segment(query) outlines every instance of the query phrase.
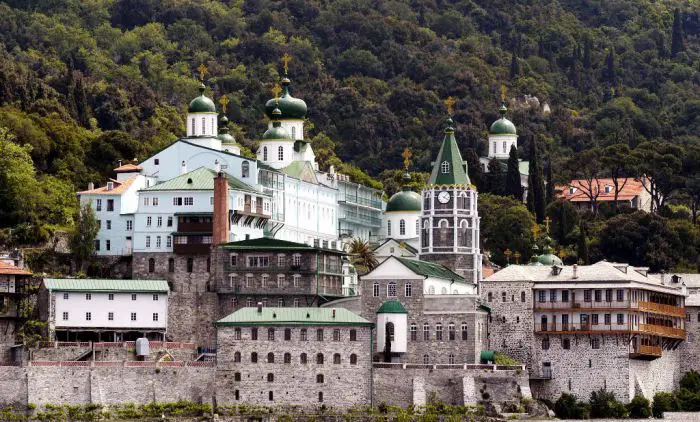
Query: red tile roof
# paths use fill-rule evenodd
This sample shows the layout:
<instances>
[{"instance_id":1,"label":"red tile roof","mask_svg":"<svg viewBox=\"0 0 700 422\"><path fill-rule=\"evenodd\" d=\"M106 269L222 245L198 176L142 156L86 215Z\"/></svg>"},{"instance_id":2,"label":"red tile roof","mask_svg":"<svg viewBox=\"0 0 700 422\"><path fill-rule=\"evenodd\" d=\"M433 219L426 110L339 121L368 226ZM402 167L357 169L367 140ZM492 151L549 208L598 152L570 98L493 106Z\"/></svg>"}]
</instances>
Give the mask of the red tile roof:
<instances>
[{"instance_id":1,"label":"red tile roof","mask_svg":"<svg viewBox=\"0 0 700 422\"><path fill-rule=\"evenodd\" d=\"M113 184L113 189L107 191L107 187L105 186L89 190L78 192L78 195L89 194L98 194L115 195L119 195L125 192L130 185L135 181L138 176L136 175L128 179L122 181L118 181L114 179L109 179Z\"/></svg>"},{"instance_id":2,"label":"red tile roof","mask_svg":"<svg viewBox=\"0 0 700 422\"><path fill-rule=\"evenodd\" d=\"M134 172L141 171L143 168L140 166L132 164L124 164L114 169L115 172L120 173Z\"/></svg>"},{"instance_id":3,"label":"red tile roof","mask_svg":"<svg viewBox=\"0 0 700 422\"><path fill-rule=\"evenodd\" d=\"M23 269L17 267L11 264L0 261L0 275L32 275L32 273Z\"/></svg>"},{"instance_id":4,"label":"red tile roof","mask_svg":"<svg viewBox=\"0 0 700 422\"><path fill-rule=\"evenodd\" d=\"M583 180L572 180L569 185L556 187L557 195L558 198L574 202L589 202L590 200L588 195L589 189L587 181ZM618 201L629 201L643 193L645 189L640 179L630 178L624 178L617 181L622 187L618 195ZM598 194L597 198L597 202L614 201L615 197L615 187L611 178L602 178L593 181L592 191ZM569 187L576 187L575 193L570 193ZM610 192L606 194L605 189L606 185L610 187Z\"/></svg>"}]
</instances>

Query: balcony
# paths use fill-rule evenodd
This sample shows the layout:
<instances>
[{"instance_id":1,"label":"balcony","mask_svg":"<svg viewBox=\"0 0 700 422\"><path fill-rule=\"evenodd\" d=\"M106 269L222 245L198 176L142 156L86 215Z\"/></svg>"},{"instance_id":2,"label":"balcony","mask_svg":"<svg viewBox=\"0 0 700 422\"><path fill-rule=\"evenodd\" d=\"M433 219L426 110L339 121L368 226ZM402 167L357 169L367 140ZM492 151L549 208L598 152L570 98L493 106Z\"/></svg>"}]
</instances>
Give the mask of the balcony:
<instances>
[{"instance_id":1,"label":"balcony","mask_svg":"<svg viewBox=\"0 0 700 422\"><path fill-rule=\"evenodd\" d=\"M673 338L685 340L686 336L685 330L683 329L658 325L644 324L639 324L639 329L636 331L642 332L648 334L652 334L659 335L663 337Z\"/></svg>"},{"instance_id":2,"label":"balcony","mask_svg":"<svg viewBox=\"0 0 700 422\"><path fill-rule=\"evenodd\" d=\"M559 323L548 323L544 324L540 323L535 323L535 333L542 334L594 334L598 333L619 334L623 334L631 332L627 324L621 325L614 324L608 325L604 324L578 323Z\"/></svg>"},{"instance_id":3,"label":"balcony","mask_svg":"<svg viewBox=\"0 0 700 422\"><path fill-rule=\"evenodd\" d=\"M344 194L346 195L341 195L338 201L343 202L350 204L363 206L373 208L380 210L382 209L382 202L381 200L365 198L350 194Z\"/></svg>"},{"instance_id":4,"label":"balcony","mask_svg":"<svg viewBox=\"0 0 700 422\"><path fill-rule=\"evenodd\" d=\"M656 313L684 318L686 313L684 307L680 307L671 305L662 304L651 302L638 302L637 305L638 310L648 312Z\"/></svg>"},{"instance_id":5,"label":"balcony","mask_svg":"<svg viewBox=\"0 0 700 422\"><path fill-rule=\"evenodd\" d=\"M662 348L658 346L640 345L633 349L630 353L630 358L638 359L643 360L653 360L658 358L662 356Z\"/></svg>"},{"instance_id":6,"label":"balcony","mask_svg":"<svg viewBox=\"0 0 700 422\"><path fill-rule=\"evenodd\" d=\"M382 223L381 218L371 216L354 212L352 211L347 210L343 211L343 215L339 216L339 220L353 223L363 225L368 225L374 227L381 227Z\"/></svg>"},{"instance_id":7,"label":"balcony","mask_svg":"<svg viewBox=\"0 0 700 422\"><path fill-rule=\"evenodd\" d=\"M534 305L535 309L540 311L563 310L569 311L574 310L626 310L630 308L630 301L592 302L579 301L573 302L569 301L563 302L559 301L549 302L550 301L541 302L537 301Z\"/></svg>"},{"instance_id":8,"label":"balcony","mask_svg":"<svg viewBox=\"0 0 700 422\"><path fill-rule=\"evenodd\" d=\"M297 273L302 274L315 272L315 270L311 264L307 265L290 265L278 266L274 265L254 267L248 267L244 265L239 265L233 266L228 263L224 265L224 272L232 273L262 273L277 274L282 273L286 274L293 273Z\"/></svg>"}]
</instances>

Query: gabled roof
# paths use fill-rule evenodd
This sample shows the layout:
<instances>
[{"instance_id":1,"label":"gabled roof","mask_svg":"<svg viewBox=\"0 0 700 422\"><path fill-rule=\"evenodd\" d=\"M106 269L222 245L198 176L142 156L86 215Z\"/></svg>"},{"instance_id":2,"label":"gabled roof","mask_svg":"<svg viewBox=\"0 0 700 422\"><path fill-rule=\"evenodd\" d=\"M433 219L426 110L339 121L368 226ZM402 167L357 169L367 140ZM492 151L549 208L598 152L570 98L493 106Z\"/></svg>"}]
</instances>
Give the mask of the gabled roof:
<instances>
[{"instance_id":1,"label":"gabled roof","mask_svg":"<svg viewBox=\"0 0 700 422\"><path fill-rule=\"evenodd\" d=\"M89 190L81 191L76 194L81 195L91 195L95 194L112 195L120 195L124 193L131 185L135 181L139 175L135 175L125 180L120 181L113 179L108 180L113 183L113 188L109 191L106 186L100 187L93 189Z\"/></svg>"},{"instance_id":2,"label":"gabled roof","mask_svg":"<svg viewBox=\"0 0 700 422\"><path fill-rule=\"evenodd\" d=\"M559 198L574 202L589 202L589 187L587 181L581 179L577 179L564 186L557 186L556 190L560 192L557 195ZM645 190L643 183L640 179L630 178L622 178L617 182L622 188L618 195L618 201L628 201L642 194ZM592 190L593 196L597 196L597 202L615 201L615 191L613 179L609 178L601 178L593 181ZM574 193L569 193L570 186L576 188ZM610 192L606 194L605 189L606 185L610 187Z\"/></svg>"},{"instance_id":3,"label":"gabled roof","mask_svg":"<svg viewBox=\"0 0 700 422\"><path fill-rule=\"evenodd\" d=\"M442 145L435 160L429 180L427 185L470 185L470 180L465 169L465 164L461 156L454 134L454 129L452 126L452 120L448 118L448 126L445 130L445 134ZM448 162L448 167L444 169L442 163Z\"/></svg>"},{"instance_id":4,"label":"gabled roof","mask_svg":"<svg viewBox=\"0 0 700 422\"><path fill-rule=\"evenodd\" d=\"M395 243L398 247L403 248L416 255L418 254L418 250L407 243L393 238L387 238L386 240L374 248L373 250L376 251L378 250L387 244L391 242Z\"/></svg>"},{"instance_id":5,"label":"gabled roof","mask_svg":"<svg viewBox=\"0 0 700 422\"><path fill-rule=\"evenodd\" d=\"M32 273L28 271L10 264L0 261L0 275L32 275Z\"/></svg>"},{"instance_id":6,"label":"gabled roof","mask_svg":"<svg viewBox=\"0 0 700 422\"><path fill-rule=\"evenodd\" d=\"M205 167L201 167L197 169L157 184L153 186L142 189L142 191L214 191L214 178L217 176L215 171ZM241 191L254 193L260 195L264 194L256 190L251 186L239 180L227 173L224 173L229 183L230 189Z\"/></svg>"},{"instance_id":7,"label":"gabled roof","mask_svg":"<svg viewBox=\"0 0 700 422\"><path fill-rule=\"evenodd\" d=\"M393 256L396 259L415 273L427 277L434 277L449 280L464 282L464 278L442 265L434 263L419 260Z\"/></svg>"},{"instance_id":8,"label":"gabled roof","mask_svg":"<svg viewBox=\"0 0 700 422\"><path fill-rule=\"evenodd\" d=\"M325 251L344 255L345 252L338 250L311 246L306 244L272 238L262 237L261 238L249 239L221 244L220 247L227 250L265 250L288 251Z\"/></svg>"},{"instance_id":9,"label":"gabled roof","mask_svg":"<svg viewBox=\"0 0 700 422\"><path fill-rule=\"evenodd\" d=\"M45 287L49 290L71 292L69 291L86 292L168 292L169 288L167 280L136 279L133 280L113 279L68 279L46 278L44 282Z\"/></svg>"},{"instance_id":10,"label":"gabled roof","mask_svg":"<svg viewBox=\"0 0 700 422\"><path fill-rule=\"evenodd\" d=\"M318 184L318 181L316 177L315 172L312 167L310 162L306 161L294 161L289 165L281 169L281 171L291 177L311 183Z\"/></svg>"},{"instance_id":11,"label":"gabled roof","mask_svg":"<svg viewBox=\"0 0 700 422\"><path fill-rule=\"evenodd\" d=\"M259 313L257 307L245 307L217 321L216 326L266 326L289 325L328 326L372 326L371 322L343 308L328 308L302 307L298 308L286 307L263 307Z\"/></svg>"}]
</instances>

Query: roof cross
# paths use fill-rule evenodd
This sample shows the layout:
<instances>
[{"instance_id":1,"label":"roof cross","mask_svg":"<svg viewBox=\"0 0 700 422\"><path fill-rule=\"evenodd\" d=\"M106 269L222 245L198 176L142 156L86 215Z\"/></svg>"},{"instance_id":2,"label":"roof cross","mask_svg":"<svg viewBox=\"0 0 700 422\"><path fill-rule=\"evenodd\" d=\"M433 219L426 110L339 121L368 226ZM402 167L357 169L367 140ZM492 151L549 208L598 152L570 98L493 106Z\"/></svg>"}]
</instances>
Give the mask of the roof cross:
<instances>
[{"instance_id":1,"label":"roof cross","mask_svg":"<svg viewBox=\"0 0 700 422\"><path fill-rule=\"evenodd\" d=\"M282 55L282 59L284 70L284 74L287 75L288 71L288 65L291 60L292 60L292 56L287 53L284 53L283 57Z\"/></svg>"},{"instance_id":2,"label":"roof cross","mask_svg":"<svg viewBox=\"0 0 700 422\"><path fill-rule=\"evenodd\" d=\"M201 81L205 80L204 79L204 76L207 71L207 67L202 63L198 68L198 69L200 76Z\"/></svg>"},{"instance_id":3,"label":"roof cross","mask_svg":"<svg viewBox=\"0 0 700 422\"><path fill-rule=\"evenodd\" d=\"M410 158L412 157L412 153L410 149L411 148L405 148L401 155L403 155L402 156L404 160L404 165L406 169L408 169L410 162Z\"/></svg>"},{"instance_id":4,"label":"roof cross","mask_svg":"<svg viewBox=\"0 0 700 422\"><path fill-rule=\"evenodd\" d=\"M540 232L540 227L536 224L535 223L531 229L532 232L535 240L537 240L539 232Z\"/></svg>"},{"instance_id":5,"label":"roof cross","mask_svg":"<svg viewBox=\"0 0 700 422\"><path fill-rule=\"evenodd\" d=\"M276 100L280 99L279 98L279 94L280 94L282 90L279 84L275 84L271 90Z\"/></svg>"},{"instance_id":6,"label":"roof cross","mask_svg":"<svg viewBox=\"0 0 700 422\"><path fill-rule=\"evenodd\" d=\"M456 103L452 96L449 96L445 101L444 99L444 103L447 108L448 114L451 116L453 114L454 110L454 106Z\"/></svg>"},{"instance_id":7,"label":"roof cross","mask_svg":"<svg viewBox=\"0 0 700 422\"><path fill-rule=\"evenodd\" d=\"M548 234L550 230L550 224L552 221L550 217L548 215L544 220L545 226L546 224L546 230Z\"/></svg>"},{"instance_id":8,"label":"roof cross","mask_svg":"<svg viewBox=\"0 0 700 422\"><path fill-rule=\"evenodd\" d=\"M229 101L228 97L225 95L223 95L219 100L219 102L222 106L223 114L226 114L227 108Z\"/></svg>"},{"instance_id":9,"label":"roof cross","mask_svg":"<svg viewBox=\"0 0 700 422\"><path fill-rule=\"evenodd\" d=\"M507 94L507 88L505 85L501 85L501 99L504 103L505 102Z\"/></svg>"}]
</instances>

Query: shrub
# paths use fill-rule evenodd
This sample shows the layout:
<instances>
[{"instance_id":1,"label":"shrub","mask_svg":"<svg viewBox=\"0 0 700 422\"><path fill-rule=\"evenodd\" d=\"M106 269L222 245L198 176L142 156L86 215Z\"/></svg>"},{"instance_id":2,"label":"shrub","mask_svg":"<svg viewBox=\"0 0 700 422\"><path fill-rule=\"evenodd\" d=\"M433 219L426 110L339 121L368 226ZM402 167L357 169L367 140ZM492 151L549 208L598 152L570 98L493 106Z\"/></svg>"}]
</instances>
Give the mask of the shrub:
<instances>
[{"instance_id":1,"label":"shrub","mask_svg":"<svg viewBox=\"0 0 700 422\"><path fill-rule=\"evenodd\" d=\"M554 405L554 411L557 417L563 419L587 419L589 411L585 403L578 401L576 397L571 394L563 393L559 398Z\"/></svg>"},{"instance_id":2,"label":"shrub","mask_svg":"<svg viewBox=\"0 0 700 422\"><path fill-rule=\"evenodd\" d=\"M676 411L680 410L678 401L674 393L661 392L657 392L654 396L653 400L652 413L655 418L663 418L663 413L667 411Z\"/></svg>"},{"instance_id":3,"label":"shrub","mask_svg":"<svg viewBox=\"0 0 700 422\"><path fill-rule=\"evenodd\" d=\"M494 355L494 363L497 365L521 365L521 362L507 355L500 352L495 352Z\"/></svg>"},{"instance_id":4,"label":"shrub","mask_svg":"<svg viewBox=\"0 0 700 422\"><path fill-rule=\"evenodd\" d=\"M617 401L613 392L610 392L604 389L600 389L600 390L592 392L589 404L590 406L590 417L595 418L623 418L627 416L627 411L625 406L621 403Z\"/></svg>"},{"instance_id":5,"label":"shrub","mask_svg":"<svg viewBox=\"0 0 700 422\"><path fill-rule=\"evenodd\" d=\"M700 393L700 374L693 369L685 374L681 379L679 385L681 389L686 389L693 393Z\"/></svg>"},{"instance_id":6,"label":"shrub","mask_svg":"<svg viewBox=\"0 0 700 422\"><path fill-rule=\"evenodd\" d=\"M635 418L649 418L651 415L651 409L649 400L642 396L638 395L633 398L633 399L627 406L630 417Z\"/></svg>"}]
</instances>

